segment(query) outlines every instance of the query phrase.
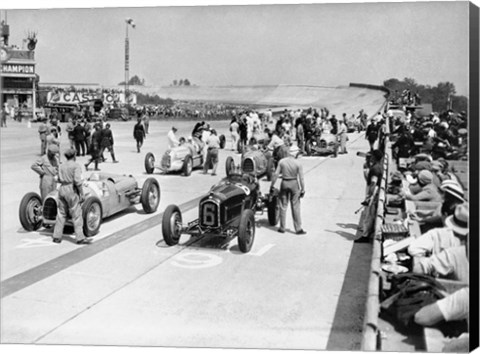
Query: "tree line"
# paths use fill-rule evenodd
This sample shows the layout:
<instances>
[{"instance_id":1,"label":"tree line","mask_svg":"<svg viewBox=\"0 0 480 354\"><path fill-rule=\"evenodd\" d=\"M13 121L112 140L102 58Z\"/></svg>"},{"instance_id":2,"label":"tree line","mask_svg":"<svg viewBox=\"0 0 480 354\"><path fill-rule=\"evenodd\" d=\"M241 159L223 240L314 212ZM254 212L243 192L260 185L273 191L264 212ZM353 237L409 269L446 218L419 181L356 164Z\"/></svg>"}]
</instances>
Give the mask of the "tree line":
<instances>
[{"instance_id":1,"label":"tree line","mask_svg":"<svg viewBox=\"0 0 480 354\"><path fill-rule=\"evenodd\" d=\"M451 109L456 112L467 111L468 107L468 98L460 95L456 95L455 85L450 82L441 82L434 86L419 84L412 78L404 78L402 81L395 78L392 78L384 81L384 86L390 90L390 94L389 99L397 99L405 90L409 90L413 94L417 94L420 98L422 104L431 103L433 111L438 112L442 112Z\"/></svg>"}]
</instances>

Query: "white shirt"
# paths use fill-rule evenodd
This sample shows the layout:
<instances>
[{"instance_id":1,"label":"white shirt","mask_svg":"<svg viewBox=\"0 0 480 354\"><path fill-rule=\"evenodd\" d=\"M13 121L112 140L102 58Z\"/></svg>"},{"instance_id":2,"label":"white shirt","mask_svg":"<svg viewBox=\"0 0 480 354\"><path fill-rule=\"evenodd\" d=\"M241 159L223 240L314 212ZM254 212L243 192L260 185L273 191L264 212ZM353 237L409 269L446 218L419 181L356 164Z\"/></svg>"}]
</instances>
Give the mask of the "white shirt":
<instances>
[{"instance_id":1,"label":"white shirt","mask_svg":"<svg viewBox=\"0 0 480 354\"><path fill-rule=\"evenodd\" d=\"M175 135L175 132L172 130L170 130L167 135L168 141L168 148L172 148L178 146L179 144L179 142Z\"/></svg>"},{"instance_id":2,"label":"white shirt","mask_svg":"<svg viewBox=\"0 0 480 354\"><path fill-rule=\"evenodd\" d=\"M423 257L440 253L442 250L452 247L456 247L461 246L460 239L456 237L451 229L447 228L435 228L428 231L420 236L414 240L412 242L408 248L408 252L411 256L415 257L421 256Z\"/></svg>"},{"instance_id":3,"label":"white shirt","mask_svg":"<svg viewBox=\"0 0 480 354\"><path fill-rule=\"evenodd\" d=\"M469 287L464 287L449 295L444 298L437 301L437 304L445 320L446 321L463 320L468 318L469 314Z\"/></svg>"}]
</instances>

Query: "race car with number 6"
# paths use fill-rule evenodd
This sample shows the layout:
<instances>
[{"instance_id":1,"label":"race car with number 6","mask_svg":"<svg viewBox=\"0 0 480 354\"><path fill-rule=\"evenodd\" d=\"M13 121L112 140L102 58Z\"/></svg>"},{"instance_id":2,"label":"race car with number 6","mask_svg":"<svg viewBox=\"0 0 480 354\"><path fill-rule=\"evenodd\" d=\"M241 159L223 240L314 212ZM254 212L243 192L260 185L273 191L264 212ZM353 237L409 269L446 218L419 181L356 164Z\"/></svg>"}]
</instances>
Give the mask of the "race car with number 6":
<instances>
[{"instance_id":1,"label":"race car with number 6","mask_svg":"<svg viewBox=\"0 0 480 354\"><path fill-rule=\"evenodd\" d=\"M237 237L240 251L246 253L250 251L255 237L255 213L263 213L266 209L268 217L269 224L274 226L278 223L279 215L278 192L262 195L257 178L249 174L232 173L211 188L207 195L199 200L198 219L184 225L179 207L175 205L169 205L164 212L162 222L162 232L165 243L170 246L177 245L182 234L188 234L195 236L213 235L228 238Z\"/></svg>"}]
</instances>

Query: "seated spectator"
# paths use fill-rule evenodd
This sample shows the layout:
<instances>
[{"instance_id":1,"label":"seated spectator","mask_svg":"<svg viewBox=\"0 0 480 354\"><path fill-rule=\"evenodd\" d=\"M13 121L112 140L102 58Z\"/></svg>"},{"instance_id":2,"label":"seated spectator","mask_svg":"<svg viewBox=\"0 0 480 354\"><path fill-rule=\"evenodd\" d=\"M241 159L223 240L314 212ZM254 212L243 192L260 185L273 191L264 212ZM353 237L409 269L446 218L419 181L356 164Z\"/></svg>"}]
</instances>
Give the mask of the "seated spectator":
<instances>
[{"instance_id":1,"label":"seated spectator","mask_svg":"<svg viewBox=\"0 0 480 354\"><path fill-rule=\"evenodd\" d=\"M418 173L417 180L418 184L422 189L417 193L413 194L409 191L405 192L402 191L400 194L405 197L406 200L419 201L442 202L442 198L439 192L437 187L433 183L433 176L431 172L427 170L423 170Z\"/></svg>"},{"instance_id":2,"label":"seated spectator","mask_svg":"<svg viewBox=\"0 0 480 354\"><path fill-rule=\"evenodd\" d=\"M445 228L435 228L423 234L419 237L412 241L408 248L408 253L413 257L424 257L438 254L448 248L461 246L465 244L466 238L469 231L468 227L469 211L468 203L464 203L457 206L454 214L445 219Z\"/></svg>"}]
</instances>

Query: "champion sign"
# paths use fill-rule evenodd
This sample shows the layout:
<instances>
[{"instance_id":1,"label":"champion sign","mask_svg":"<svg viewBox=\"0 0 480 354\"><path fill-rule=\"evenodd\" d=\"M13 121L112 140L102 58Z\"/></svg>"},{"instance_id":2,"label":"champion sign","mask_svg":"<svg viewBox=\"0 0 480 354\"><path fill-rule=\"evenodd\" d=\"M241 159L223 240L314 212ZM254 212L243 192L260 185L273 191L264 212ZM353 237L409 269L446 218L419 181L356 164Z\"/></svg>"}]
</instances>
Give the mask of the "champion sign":
<instances>
[{"instance_id":1,"label":"champion sign","mask_svg":"<svg viewBox=\"0 0 480 354\"><path fill-rule=\"evenodd\" d=\"M48 92L47 98L49 103L70 104L78 104L93 101L99 99L103 101L103 103L107 105L112 104L115 102L120 103L125 103L125 97L124 93L106 93L100 94L80 92L60 92L62 93Z\"/></svg>"},{"instance_id":2,"label":"champion sign","mask_svg":"<svg viewBox=\"0 0 480 354\"><path fill-rule=\"evenodd\" d=\"M2 71L3 73L22 74L35 74L34 65L11 64L3 64L2 67Z\"/></svg>"}]
</instances>

